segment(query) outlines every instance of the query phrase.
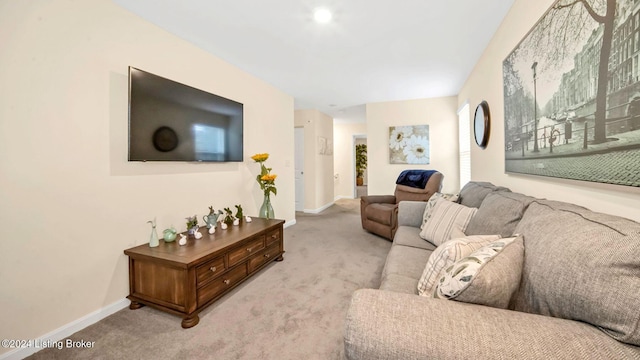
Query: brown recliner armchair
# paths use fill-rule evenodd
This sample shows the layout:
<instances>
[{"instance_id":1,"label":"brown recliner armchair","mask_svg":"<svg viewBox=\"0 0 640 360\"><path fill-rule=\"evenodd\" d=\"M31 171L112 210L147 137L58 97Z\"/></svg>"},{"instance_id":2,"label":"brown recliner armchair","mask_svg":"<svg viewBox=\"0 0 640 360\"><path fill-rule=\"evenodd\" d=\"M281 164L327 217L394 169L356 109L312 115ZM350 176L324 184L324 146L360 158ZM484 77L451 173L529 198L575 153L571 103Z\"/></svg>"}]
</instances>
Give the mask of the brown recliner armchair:
<instances>
[{"instance_id":1,"label":"brown recliner armchair","mask_svg":"<svg viewBox=\"0 0 640 360\"><path fill-rule=\"evenodd\" d=\"M400 184L397 182L394 195L373 195L361 197L361 217L362 227L366 230L381 236L392 241L398 226L397 221L397 209L399 201L428 201L433 194L441 190L443 179L443 174L439 172L435 171L429 177L424 188L419 188Z\"/></svg>"}]
</instances>

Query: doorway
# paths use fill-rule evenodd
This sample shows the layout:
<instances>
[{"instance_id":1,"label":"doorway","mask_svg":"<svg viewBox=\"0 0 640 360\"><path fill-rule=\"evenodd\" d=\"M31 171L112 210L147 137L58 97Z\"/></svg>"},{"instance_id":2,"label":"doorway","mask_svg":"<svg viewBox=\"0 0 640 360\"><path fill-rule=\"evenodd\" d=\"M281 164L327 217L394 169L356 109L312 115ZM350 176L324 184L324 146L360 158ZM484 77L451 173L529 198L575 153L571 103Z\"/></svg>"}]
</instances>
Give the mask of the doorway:
<instances>
[{"instance_id":1,"label":"doorway","mask_svg":"<svg viewBox=\"0 0 640 360\"><path fill-rule=\"evenodd\" d=\"M353 155L354 191L354 197L357 198L368 195L367 185L368 183L368 177L367 166L361 171L363 176L358 176L357 162L358 152L358 148L361 148L364 144L365 154L366 157L366 152L367 140L366 135L353 135Z\"/></svg>"}]
</instances>

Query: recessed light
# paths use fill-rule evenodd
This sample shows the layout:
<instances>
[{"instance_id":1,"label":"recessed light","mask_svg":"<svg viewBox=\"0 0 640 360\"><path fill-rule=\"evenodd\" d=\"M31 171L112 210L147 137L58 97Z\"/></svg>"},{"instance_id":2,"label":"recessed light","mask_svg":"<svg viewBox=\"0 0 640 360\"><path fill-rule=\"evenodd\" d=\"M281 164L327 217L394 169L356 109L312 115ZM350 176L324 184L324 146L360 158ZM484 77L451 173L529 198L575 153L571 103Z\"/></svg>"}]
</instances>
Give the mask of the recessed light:
<instances>
[{"instance_id":1,"label":"recessed light","mask_svg":"<svg viewBox=\"0 0 640 360\"><path fill-rule=\"evenodd\" d=\"M314 10L314 18L316 22L321 23L326 23L330 22L332 18L332 14L331 13L328 9L324 8L318 8Z\"/></svg>"}]
</instances>

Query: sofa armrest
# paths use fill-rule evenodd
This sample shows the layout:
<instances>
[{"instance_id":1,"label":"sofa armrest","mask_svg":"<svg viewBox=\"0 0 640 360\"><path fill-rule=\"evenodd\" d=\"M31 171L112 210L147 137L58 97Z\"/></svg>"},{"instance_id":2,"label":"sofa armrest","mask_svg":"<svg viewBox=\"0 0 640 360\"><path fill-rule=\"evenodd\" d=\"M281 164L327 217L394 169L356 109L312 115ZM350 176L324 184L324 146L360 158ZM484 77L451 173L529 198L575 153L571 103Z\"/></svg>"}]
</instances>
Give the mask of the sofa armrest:
<instances>
[{"instance_id":1,"label":"sofa armrest","mask_svg":"<svg viewBox=\"0 0 640 360\"><path fill-rule=\"evenodd\" d=\"M361 202L365 204L380 203L396 204L396 199L394 195L370 195L366 196L361 196Z\"/></svg>"},{"instance_id":2,"label":"sofa armrest","mask_svg":"<svg viewBox=\"0 0 640 360\"><path fill-rule=\"evenodd\" d=\"M445 300L422 297L416 295L369 289L361 289L354 293L347 316L344 337L346 359L350 360L413 359L570 359L640 358L640 348L619 342L592 326L581 322Z\"/></svg>"},{"instance_id":3,"label":"sofa armrest","mask_svg":"<svg viewBox=\"0 0 640 360\"><path fill-rule=\"evenodd\" d=\"M408 226L419 227L422 223L424 211L426 206L427 202L421 201L401 201L398 205L398 226Z\"/></svg>"}]
</instances>

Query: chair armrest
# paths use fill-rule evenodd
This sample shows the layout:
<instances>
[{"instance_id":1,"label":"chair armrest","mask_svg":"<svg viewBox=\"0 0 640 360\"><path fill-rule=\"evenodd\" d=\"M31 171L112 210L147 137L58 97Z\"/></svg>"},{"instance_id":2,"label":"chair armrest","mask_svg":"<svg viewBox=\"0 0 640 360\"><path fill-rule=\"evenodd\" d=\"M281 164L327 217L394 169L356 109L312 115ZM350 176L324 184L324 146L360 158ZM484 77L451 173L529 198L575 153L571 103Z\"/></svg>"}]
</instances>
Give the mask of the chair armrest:
<instances>
[{"instance_id":1,"label":"chair armrest","mask_svg":"<svg viewBox=\"0 0 640 360\"><path fill-rule=\"evenodd\" d=\"M563 359L635 358L640 356L640 347L624 344L608 336L597 328L586 323L545 316L452 301L372 289L361 289L354 293L347 315L344 336L346 358L350 360L405 359Z\"/></svg>"},{"instance_id":2,"label":"chair armrest","mask_svg":"<svg viewBox=\"0 0 640 360\"><path fill-rule=\"evenodd\" d=\"M427 202L421 201L401 201L398 205L398 226L408 226L419 227L422 223L424 211L427 204Z\"/></svg>"},{"instance_id":3,"label":"chair armrest","mask_svg":"<svg viewBox=\"0 0 640 360\"><path fill-rule=\"evenodd\" d=\"M361 202L365 204L380 203L396 204L396 197L393 195L369 195L367 196L362 196L361 198Z\"/></svg>"}]
</instances>

